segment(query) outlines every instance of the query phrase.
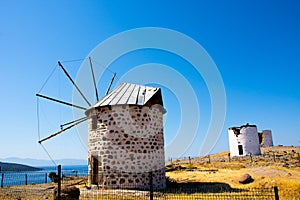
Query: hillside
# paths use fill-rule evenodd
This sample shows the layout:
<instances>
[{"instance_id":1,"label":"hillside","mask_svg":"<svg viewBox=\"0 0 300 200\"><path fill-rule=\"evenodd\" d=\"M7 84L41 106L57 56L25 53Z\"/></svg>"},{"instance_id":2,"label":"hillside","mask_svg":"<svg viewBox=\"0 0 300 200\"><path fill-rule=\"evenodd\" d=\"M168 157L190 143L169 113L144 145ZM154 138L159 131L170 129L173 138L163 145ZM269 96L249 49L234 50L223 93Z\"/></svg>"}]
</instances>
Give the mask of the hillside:
<instances>
[{"instance_id":1,"label":"hillside","mask_svg":"<svg viewBox=\"0 0 300 200\"><path fill-rule=\"evenodd\" d=\"M42 169L34 167L33 167L21 164L12 163L8 163L0 162L0 166L1 170L0 171L37 171Z\"/></svg>"},{"instance_id":2,"label":"hillside","mask_svg":"<svg viewBox=\"0 0 300 200\"><path fill-rule=\"evenodd\" d=\"M232 157L228 158L228 152L224 152L208 156L189 159L178 160L166 163L167 176L173 181L180 183L194 182L207 183L223 183L224 185L228 185L232 188L270 188L274 186L278 186L281 199L300 199L300 147L293 147L277 146L275 147L268 147L262 148L263 155L259 156ZM246 173L251 175L254 180L253 182L245 185L239 183L239 179Z\"/></svg>"}]
</instances>

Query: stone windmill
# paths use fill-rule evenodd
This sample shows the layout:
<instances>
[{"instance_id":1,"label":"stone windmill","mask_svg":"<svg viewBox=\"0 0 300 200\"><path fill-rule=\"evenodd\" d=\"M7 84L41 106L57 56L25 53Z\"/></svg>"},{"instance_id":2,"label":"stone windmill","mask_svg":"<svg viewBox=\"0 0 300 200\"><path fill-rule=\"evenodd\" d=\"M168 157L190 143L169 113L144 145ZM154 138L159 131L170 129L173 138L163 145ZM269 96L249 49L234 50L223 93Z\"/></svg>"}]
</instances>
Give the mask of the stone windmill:
<instances>
[{"instance_id":1,"label":"stone windmill","mask_svg":"<svg viewBox=\"0 0 300 200\"><path fill-rule=\"evenodd\" d=\"M89 121L88 126L88 183L90 186L95 185L102 187L111 188L119 187L126 188L149 188L149 172L151 171L153 184L153 188L161 189L166 187L165 170L163 120L164 110L161 89L152 87L126 83L122 83L113 90L109 92L115 73L112 79L105 96L99 100L91 59L90 60L91 72L92 74L97 102L92 105L83 94L60 62L57 62L79 93L90 107L86 108L39 94L36 96L84 110L85 117L68 123L61 126L61 130L39 141L41 143L87 120ZM63 128L66 124L69 127Z\"/></svg>"}]
</instances>

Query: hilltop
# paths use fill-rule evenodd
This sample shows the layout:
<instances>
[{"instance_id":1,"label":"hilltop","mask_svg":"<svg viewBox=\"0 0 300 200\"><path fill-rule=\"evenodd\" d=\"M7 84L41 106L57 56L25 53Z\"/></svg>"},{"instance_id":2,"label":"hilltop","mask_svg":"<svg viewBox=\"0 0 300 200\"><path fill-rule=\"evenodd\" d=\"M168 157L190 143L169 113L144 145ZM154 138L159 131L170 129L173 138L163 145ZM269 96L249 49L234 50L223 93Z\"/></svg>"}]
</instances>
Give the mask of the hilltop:
<instances>
[{"instance_id":1,"label":"hilltop","mask_svg":"<svg viewBox=\"0 0 300 200\"><path fill-rule=\"evenodd\" d=\"M261 149L262 155L258 156L251 156L233 157L229 157L229 152L223 152L216 154L212 154L212 155L193 158L190 159L186 158L179 160L173 161L172 163L177 165L180 164L189 164L190 162L193 164L209 164L207 163L218 164L219 167L221 167L224 165L234 165L236 164L242 167L265 166L280 166L289 168L293 168L300 169L300 147L288 146L275 146L273 147L262 147ZM168 161L167 165L171 163Z\"/></svg>"},{"instance_id":2,"label":"hilltop","mask_svg":"<svg viewBox=\"0 0 300 200\"><path fill-rule=\"evenodd\" d=\"M279 189L279 194L282 199L300 199L300 147L275 146L277 147L262 147L262 156L229 157L228 152L224 152L208 156L173 161L167 163L166 172L170 180L179 183L195 182L210 183L223 183L224 185L228 185L232 188L270 188L276 185ZM239 183L239 179L246 173L250 174L254 180L253 182L245 185Z\"/></svg>"},{"instance_id":3,"label":"hilltop","mask_svg":"<svg viewBox=\"0 0 300 200\"><path fill-rule=\"evenodd\" d=\"M38 168L26 165L13 163L8 163L0 162L0 165L1 171L37 171L42 169Z\"/></svg>"}]
</instances>

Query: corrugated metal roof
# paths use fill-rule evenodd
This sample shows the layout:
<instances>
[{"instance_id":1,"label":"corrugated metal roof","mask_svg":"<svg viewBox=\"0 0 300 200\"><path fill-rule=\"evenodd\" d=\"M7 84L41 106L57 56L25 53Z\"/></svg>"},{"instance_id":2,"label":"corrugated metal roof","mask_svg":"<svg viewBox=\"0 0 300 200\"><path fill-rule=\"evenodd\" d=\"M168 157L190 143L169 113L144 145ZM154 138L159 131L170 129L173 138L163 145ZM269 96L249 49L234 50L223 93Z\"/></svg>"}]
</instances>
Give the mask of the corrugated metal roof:
<instances>
[{"instance_id":1,"label":"corrugated metal roof","mask_svg":"<svg viewBox=\"0 0 300 200\"><path fill-rule=\"evenodd\" d=\"M110 93L103 97L94 105L91 107L100 107L110 105L145 105L150 98L160 90L159 88L149 87L150 86L145 86L134 84L127 83L123 83L119 85L113 90Z\"/></svg>"}]
</instances>

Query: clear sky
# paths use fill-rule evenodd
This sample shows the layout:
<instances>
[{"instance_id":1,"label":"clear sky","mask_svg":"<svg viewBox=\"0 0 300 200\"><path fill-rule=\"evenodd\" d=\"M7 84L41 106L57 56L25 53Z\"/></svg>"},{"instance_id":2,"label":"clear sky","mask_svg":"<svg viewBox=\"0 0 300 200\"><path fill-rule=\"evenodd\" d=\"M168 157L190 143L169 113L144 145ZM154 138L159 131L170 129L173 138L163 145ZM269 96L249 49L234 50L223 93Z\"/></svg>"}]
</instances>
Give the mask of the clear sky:
<instances>
[{"instance_id":1,"label":"clear sky","mask_svg":"<svg viewBox=\"0 0 300 200\"><path fill-rule=\"evenodd\" d=\"M275 144L292 145L299 146L300 142L299 122L300 117L300 7L299 1L267 1L107 1L21 1L1 0L0 5L0 61L1 65L0 78L1 91L0 134L0 158L12 157L35 158L48 158L42 147L38 144L37 115L37 100L35 96L59 61L80 60L63 63L74 79L83 60L102 41L120 32L136 28L149 27L159 27L171 29L182 33L192 38L204 48L214 61L223 80L226 92L226 117L221 135L211 153L228 150L227 128L233 126L237 126L247 123L256 124L259 130L272 129ZM99 83L99 92L103 95L113 71L118 73L118 78L113 86L118 84L119 79L135 66L150 63L159 63L170 66L178 71L189 81L197 95L201 114L198 133L184 156L197 156L209 124L211 114L210 96L202 78L193 71L186 68L187 63L171 53L148 49L128 53L115 61ZM86 148L79 139L75 129L44 143L45 147L54 159L67 158L87 158ZM58 130L61 123L73 120L72 110L40 99L40 136L46 136ZM180 101L170 89L163 87L164 102L167 110L165 129L166 145L176 137L181 112L178 106ZM72 87L60 70L57 68L41 93L67 101L72 101ZM94 67L101 67L101 60L94 58L97 62ZM194 112L191 108L191 122ZM140 74L144 79L148 74ZM82 131L80 135L88 134ZM164 74L167 80L168 74Z\"/></svg>"}]
</instances>

